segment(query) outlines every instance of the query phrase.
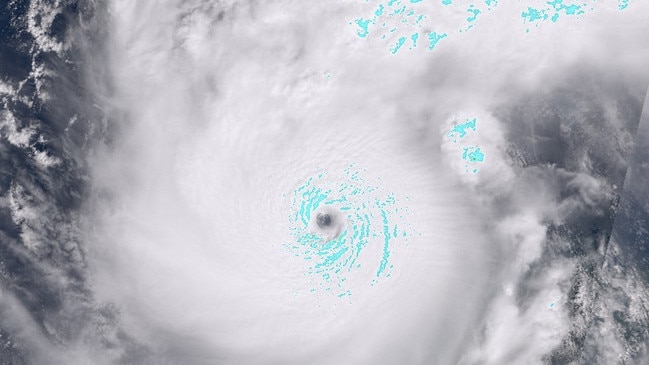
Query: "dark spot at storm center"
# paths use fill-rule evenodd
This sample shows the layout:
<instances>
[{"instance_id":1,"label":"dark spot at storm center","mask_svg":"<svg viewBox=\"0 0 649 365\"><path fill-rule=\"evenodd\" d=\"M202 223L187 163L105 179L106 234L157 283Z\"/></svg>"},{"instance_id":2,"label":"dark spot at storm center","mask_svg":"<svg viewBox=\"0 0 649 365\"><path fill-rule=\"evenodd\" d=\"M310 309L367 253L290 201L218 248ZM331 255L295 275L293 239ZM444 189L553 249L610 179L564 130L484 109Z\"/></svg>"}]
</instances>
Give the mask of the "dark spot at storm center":
<instances>
[{"instance_id":1,"label":"dark spot at storm center","mask_svg":"<svg viewBox=\"0 0 649 365\"><path fill-rule=\"evenodd\" d=\"M329 214L323 213L319 213L317 216L317 223L320 228L324 228L330 226L332 222L331 216Z\"/></svg>"}]
</instances>

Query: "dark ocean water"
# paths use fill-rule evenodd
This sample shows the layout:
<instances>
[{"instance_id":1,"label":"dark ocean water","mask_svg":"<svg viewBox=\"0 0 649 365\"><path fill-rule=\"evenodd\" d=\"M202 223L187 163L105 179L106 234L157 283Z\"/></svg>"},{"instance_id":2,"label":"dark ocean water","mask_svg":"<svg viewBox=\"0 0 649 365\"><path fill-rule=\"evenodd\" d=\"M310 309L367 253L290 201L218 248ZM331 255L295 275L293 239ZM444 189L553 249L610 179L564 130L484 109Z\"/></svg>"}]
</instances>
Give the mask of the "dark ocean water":
<instances>
[{"instance_id":1,"label":"dark ocean water","mask_svg":"<svg viewBox=\"0 0 649 365\"><path fill-rule=\"evenodd\" d=\"M542 259L529 271L529 284L546 269L543 263L565 257L577 264L564 302L569 314L571 329L561 345L546 357L547 362L553 364L604 364L607 347L604 333L614 332L612 337L622 339L628 352L619 358L620 363L633 364L646 362L649 324L647 314L645 280L634 274L646 272L646 229L647 186L646 164L641 156L647 156L646 112L640 122L646 93L646 84L642 81L628 82L615 75L578 73L548 93L524 96L512 106L505 107L500 117L510 123L508 139L511 143L510 153L531 178L556 188L558 205L574 200L584 203L569 209L561 223L547 221L547 240ZM603 193L589 194L579 182L589 178L604 184ZM526 288L520 288L521 302L525 306L526 294L535 290L533 283ZM634 285L635 293L620 285L620 281L626 285ZM613 107L615 114L607 113Z\"/></svg>"},{"instance_id":2,"label":"dark ocean water","mask_svg":"<svg viewBox=\"0 0 649 365\"><path fill-rule=\"evenodd\" d=\"M644 108L636 134L634 148L629 159L629 164L623 190L620 196L620 202L612 235L614 241L619 244L625 259L634 262L645 281L649 278L649 183L649 125L649 99L646 99Z\"/></svg>"},{"instance_id":3,"label":"dark ocean water","mask_svg":"<svg viewBox=\"0 0 649 365\"><path fill-rule=\"evenodd\" d=\"M49 1L11 1L0 4L0 197L0 364L126 363L164 363L153 347L146 346L120 327L119 308L96 300L88 283L87 243L83 241L84 203L91 194L88 160L97 146L110 146L112 129L120 113L109 109L100 97L111 94L110 69L101 61L107 51L105 45L108 16L104 5L89 1L62 1L55 6ZM646 80L626 80L612 74L577 73L573 78L557 85L549 91L524 95L501 106L496 114L508 128L509 154L518 164L518 173L527 179L556 187L559 204L575 199L586 203L568 212L562 223L547 221L547 242L541 260L529 270L528 279L518 287L518 305L524 308L535 290L534 279L545 269L544 263L565 257L577 265L564 301L572 325L560 346L545 356L548 364L601 364L609 336L620 339L625 346L619 364L641 364L648 359L649 327L647 287L649 280L649 164L649 112L641 113L647 89ZM592 178L606 185L605 194L588 195L574 183ZM510 208L505 196L493 214L505 214Z\"/></svg>"}]
</instances>

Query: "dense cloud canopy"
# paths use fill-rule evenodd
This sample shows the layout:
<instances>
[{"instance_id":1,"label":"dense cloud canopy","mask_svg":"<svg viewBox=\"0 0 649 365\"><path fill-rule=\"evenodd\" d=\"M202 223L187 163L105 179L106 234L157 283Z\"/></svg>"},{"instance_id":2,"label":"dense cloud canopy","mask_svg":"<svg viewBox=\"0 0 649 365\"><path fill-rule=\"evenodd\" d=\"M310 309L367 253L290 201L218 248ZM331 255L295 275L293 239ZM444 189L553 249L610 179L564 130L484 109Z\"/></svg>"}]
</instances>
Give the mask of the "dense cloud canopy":
<instances>
[{"instance_id":1,"label":"dense cloud canopy","mask_svg":"<svg viewBox=\"0 0 649 365\"><path fill-rule=\"evenodd\" d=\"M561 1L345 1L341 2L173 1L14 0L0 6L0 329L0 362L10 364L639 364L649 362L649 259L647 255L649 110L643 112L649 79L649 3L615 0L568 4Z\"/></svg>"}]
</instances>

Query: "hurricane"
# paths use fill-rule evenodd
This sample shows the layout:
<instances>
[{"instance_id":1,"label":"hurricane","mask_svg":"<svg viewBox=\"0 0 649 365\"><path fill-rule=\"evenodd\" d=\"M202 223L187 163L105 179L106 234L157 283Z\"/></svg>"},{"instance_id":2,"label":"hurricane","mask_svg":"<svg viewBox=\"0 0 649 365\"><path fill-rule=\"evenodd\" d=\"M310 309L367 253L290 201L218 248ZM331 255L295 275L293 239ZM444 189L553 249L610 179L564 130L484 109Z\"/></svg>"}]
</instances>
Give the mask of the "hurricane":
<instances>
[{"instance_id":1,"label":"hurricane","mask_svg":"<svg viewBox=\"0 0 649 365\"><path fill-rule=\"evenodd\" d=\"M0 364L437 364L441 365L598 364L646 364L649 360L648 152L649 131L649 3L637 0L527 1L416 0L268 1L196 0L10 0L0 6Z\"/></svg>"}]
</instances>

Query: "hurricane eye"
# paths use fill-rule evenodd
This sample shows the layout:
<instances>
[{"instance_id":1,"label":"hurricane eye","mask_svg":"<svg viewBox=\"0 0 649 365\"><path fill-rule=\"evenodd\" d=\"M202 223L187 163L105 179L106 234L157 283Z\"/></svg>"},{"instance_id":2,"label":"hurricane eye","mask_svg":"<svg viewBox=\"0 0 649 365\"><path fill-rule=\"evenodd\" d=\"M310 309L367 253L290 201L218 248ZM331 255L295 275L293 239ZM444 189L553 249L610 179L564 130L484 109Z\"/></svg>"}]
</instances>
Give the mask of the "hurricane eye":
<instances>
[{"instance_id":1,"label":"hurricane eye","mask_svg":"<svg viewBox=\"0 0 649 365\"><path fill-rule=\"evenodd\" d=\"M317 216L317 225L321 228L325 228L330 226L332 222L331 216L329 214L325 213L319 213Z\"/></svg>"},{"instance_id":2,"label":"hurricane eye","mask_svg":"<svg viewBox=\"0 0 649 365\"><path fill-rule=\"evenodd\" d=\"M346 227L345 219L343 217L342 212L333 206L326 205L319 208L312 215L310 226L310 232L317 235L325 241L322 243L337 239Z\"/></svg>"}]
</instances>

